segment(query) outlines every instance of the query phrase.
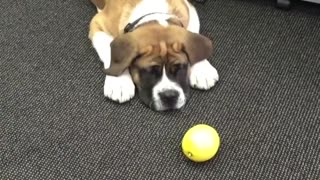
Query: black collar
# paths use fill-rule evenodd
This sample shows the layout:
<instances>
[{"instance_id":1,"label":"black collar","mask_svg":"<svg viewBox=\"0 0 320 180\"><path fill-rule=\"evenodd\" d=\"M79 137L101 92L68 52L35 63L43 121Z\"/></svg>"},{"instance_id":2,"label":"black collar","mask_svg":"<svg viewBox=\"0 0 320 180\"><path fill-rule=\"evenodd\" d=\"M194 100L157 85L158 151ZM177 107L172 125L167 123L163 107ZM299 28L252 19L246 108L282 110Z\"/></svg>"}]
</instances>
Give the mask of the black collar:
<instances>
[{"instance_id":1,"label":"black collar","mask_svg":"<svg viewBox=\"0 0 320 180\"><path fill-rule=\"evenodd\" d=\"M195 2L203 4L206 3L207 0L194 0Z\"/></svg>"},{"instance_id":2,"label":"black collar","mask_svg":"<svg viewBox=\"0 0 320 180\"><path fill-rule=\"evenodd\" d=\"M149 13L144 15L132 22L127 24L124 29L124 33L132 32L137 26L142 19L150 15L157 14L161 14L169 16L167 17L171 16L173 17L175 16L167 13L157 12L152 12L154 13Z\"/></svg>"}]
</instances>

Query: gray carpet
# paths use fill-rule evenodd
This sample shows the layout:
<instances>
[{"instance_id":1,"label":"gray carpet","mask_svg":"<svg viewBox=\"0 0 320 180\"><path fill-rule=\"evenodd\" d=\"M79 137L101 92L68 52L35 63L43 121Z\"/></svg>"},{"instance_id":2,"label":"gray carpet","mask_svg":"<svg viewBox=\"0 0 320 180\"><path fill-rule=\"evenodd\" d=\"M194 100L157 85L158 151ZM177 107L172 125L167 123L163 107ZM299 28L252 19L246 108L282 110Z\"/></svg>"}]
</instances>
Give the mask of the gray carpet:
<instances>
[{"instance_id":1,"label":"gray carpet","mask_svg":"<svg viewBox=\"0 0 320 180\"><path fill-rule=\"evenodd\" d=\"M109 101L103 97L104 75L101 70L102 66L87 37L88 24L96 9L86 0L57 0L53 1L33 0L1 1L0 8L0 151L0 180L30 179L34 180L83 179L133 179L161 179L168 180L207 179L280 180L287 179L316 180L320 179L320 7L305 3L299 3L290 11L281 11L274 7L275 2L268 0L209 0L205 5L197 4L202 24L201 32L214 39L217 48L210 61L219 71L221 81L211 90L206 92L193 90L188 104L179 111L163 113L155 112L145 107L136 97L128 103L121 105ZM198 164L188 161L181 153L180 142L185 131L197 123L206 123L216 127L221 136L222 143L218 155L209 162Z\"/></svg>"}]
</instances>

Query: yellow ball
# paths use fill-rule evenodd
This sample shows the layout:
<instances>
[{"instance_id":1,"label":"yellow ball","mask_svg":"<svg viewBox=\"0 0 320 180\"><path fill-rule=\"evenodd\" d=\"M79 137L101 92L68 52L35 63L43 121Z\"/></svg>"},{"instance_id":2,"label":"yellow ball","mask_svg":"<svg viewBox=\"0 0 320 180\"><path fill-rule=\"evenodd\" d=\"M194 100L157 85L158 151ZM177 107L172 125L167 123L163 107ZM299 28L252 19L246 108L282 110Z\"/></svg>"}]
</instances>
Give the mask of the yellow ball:
<instances>
[{"instance_id":1,"label":"yellow ball","mask_svg":"<svg viewBox=\"0 0 320 180\"><path fill-rule=\"evenodd\" d=\"M212 158L217 152L219 148L220 144L220 138L217 131L212 127L208 125L204 124L198 124L189 129L184 136L182 140L182 149L185 156L191 160L195 162L203 162L208 160Z\"/></svg>"}]
</instances>

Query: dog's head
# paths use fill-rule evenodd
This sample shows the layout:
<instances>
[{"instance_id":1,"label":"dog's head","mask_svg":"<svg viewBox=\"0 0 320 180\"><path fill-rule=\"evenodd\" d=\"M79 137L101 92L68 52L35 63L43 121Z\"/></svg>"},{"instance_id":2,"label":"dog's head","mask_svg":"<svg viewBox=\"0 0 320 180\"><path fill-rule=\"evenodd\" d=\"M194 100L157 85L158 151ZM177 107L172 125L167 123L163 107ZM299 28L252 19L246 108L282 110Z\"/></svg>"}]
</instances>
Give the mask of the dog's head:
<instances>
[{"instance_id":1,"label":"dog's head","mask_svg":"<svg viewBox=\"0 0 320 180\"><path fill-rule=\"evenodd\" d=\"M150 23L150 24L137 29L132 32L118 36L111 44L111 63L110 68L104 71L109 75L118 76L127 68L129 68L133 80L139 92L139 96L145 104L158 111L181 108L186 102L189 92L189 73L191 65L208 57L211 53L213 48L210 40L202 35L190 32L179 26L172 26L164 27L156 23Z\"/></svg>"}]
</instances>

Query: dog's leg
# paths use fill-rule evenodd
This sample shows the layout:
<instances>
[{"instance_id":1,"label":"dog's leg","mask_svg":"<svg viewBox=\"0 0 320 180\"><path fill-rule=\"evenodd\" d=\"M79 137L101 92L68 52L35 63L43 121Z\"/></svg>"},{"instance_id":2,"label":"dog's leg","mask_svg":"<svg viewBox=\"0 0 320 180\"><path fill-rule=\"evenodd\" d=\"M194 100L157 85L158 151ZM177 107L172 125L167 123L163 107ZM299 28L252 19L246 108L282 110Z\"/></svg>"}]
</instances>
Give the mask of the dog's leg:
<instances>
[{"instance_id":1,"label":"dog's leg","mask_svg":"<svg viewBox=\"0 0 320 180\"><path fill-rule=\"evenodd\" d=\"M114 101L121 103L128 101L134 97L135 91L135 87L128 69L121 75L116 77L112 76L106 75L104 87L104 95L108 98ZM92 39L92 43L97 53L104 65L104 68L107 69L109 68L111 61L111 51L110 44L113 40L113 37L104 32L99 31L94 33L91 39Z\"/></svg>"},{"instance_id":2,"label":"dog's leg","mask_svg":"<svg viewBox=\"0 0 320 180\"><path fill-rule=\"evenodd\" d=\"M92 38L92 43L101 61L103 62L104 66L105 69L109 68L111 61L111 53L110 44L113 40L114 38L106 33L101 31L97 31L99 32L95 32Z\"/></svg>"},{"instance_id":3,"label":"dog's leg","mask_svg":"<svg viewBox=\"0 0 320 180\"><path fill-rule=\"evenodd\" d=\"M209 89L214 86L217 81L219 80L219 76L217 71L210 63L207 59L205 59L192 65L189 78L190 82L190 85L194 88L205 90ZM187 1L186 2L189 8L189 16L190 20L187 29L188 30L194 33L199 33L200 29L200 24L198 15L196 10L194 6L192 5Z\"/></svg>"}]
</instances>

